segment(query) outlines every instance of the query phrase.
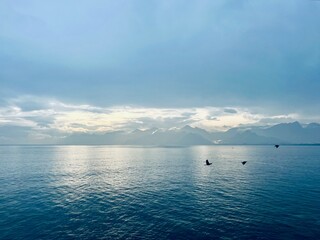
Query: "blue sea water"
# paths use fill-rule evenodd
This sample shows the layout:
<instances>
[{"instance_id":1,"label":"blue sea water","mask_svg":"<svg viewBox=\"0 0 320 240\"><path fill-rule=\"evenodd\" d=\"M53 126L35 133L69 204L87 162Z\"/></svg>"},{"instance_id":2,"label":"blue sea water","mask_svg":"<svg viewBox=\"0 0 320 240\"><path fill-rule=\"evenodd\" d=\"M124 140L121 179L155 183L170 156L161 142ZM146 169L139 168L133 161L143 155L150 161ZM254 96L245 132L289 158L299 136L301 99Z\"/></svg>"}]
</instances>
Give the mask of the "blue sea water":
<instances>
[{"instance_id":1,"label":"blue sea water","mask_svg":"<svg viewBox=\"0 0 320 240\"><path fill-rule=\"evenodd\" d=\"M0 239L320 239L320 146L280 146L279 150L271 146L205 146L174 148L156 148L109 146L0 146ZM210 166L205 165L206 158L214 163ZM246 165L242 166L241 161L248 161Z\"/></svg>"}]
</instances>

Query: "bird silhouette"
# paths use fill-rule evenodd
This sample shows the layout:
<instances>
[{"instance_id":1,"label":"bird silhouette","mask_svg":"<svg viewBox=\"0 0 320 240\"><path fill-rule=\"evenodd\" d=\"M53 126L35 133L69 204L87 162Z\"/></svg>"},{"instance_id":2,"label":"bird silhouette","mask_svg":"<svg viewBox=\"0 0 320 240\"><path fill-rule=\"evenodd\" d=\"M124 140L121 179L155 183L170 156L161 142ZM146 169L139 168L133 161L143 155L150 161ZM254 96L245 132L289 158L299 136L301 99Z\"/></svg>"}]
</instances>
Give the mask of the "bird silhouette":
<instances>
[{"instance_id":1,"label":"bird silhouette","mask_svg":"<svg viewBox=\"0 0 320 240\"><path fill-rule=\"evenodd\" d=\"M213 164L209 162L207 158L206 163L206 165L210 165Z\"/></svg>"},{"instance_id":2,"label":"bird silhouette","mask_svg":"<svg viewBox=\"0 0 320 240\"><path fill-rule=\"evenodd\" d=\"M246 161L243 161L241 162L243 166L244 165L248 162Z\"/></svg>"},{"instance_id":3,"label":"bird silhouette","mask_svg":"<svg viewBox=\"0 0 320 240\"><path fill-rule=\"evenodd\" d=\"M275 148L279 148L280 145L274 145Z\"/></svg>"}]
</instances>

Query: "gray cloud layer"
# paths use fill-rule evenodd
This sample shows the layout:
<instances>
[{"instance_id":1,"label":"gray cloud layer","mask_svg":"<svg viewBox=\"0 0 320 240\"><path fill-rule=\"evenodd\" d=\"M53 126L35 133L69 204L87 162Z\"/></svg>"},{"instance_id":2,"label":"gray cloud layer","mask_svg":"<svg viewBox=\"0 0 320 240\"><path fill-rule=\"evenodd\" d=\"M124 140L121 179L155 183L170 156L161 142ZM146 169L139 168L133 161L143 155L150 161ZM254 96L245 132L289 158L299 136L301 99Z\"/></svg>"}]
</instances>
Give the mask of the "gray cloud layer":
<instances>
[{"instance_id":1,"label":"gray cloud layer","mask_svg":"<svg viewBox=\"0 0 320 240\"><path fill-rule=\"evenodd\" d=\"M177 1L47 1L34 0L28 1L6 0L0 2L0 66L1 95L7 97L29 94L40 96L50 96L71 102L86 103L102 106L125 105L129 104L154 107L236 106L245 107L264 106L267 113L284 114L295 112L311 115L319 108L320 96L320 41L320 2L296 0L290 1Z\"/></svg>"}]
</instances>

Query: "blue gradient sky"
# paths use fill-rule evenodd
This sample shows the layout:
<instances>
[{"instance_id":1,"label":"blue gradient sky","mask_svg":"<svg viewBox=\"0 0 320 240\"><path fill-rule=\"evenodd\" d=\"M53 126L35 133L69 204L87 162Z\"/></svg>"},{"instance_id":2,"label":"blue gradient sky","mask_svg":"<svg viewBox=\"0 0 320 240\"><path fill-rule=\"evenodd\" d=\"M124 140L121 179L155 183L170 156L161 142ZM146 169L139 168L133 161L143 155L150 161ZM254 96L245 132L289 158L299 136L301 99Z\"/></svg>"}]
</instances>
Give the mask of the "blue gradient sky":
<instances>
[{"instance_id":1,"label":"blue gradient sky","mask_svg":"<svg viewBox=\"0 0 320 240\"><path fill-rule=\"evenodd\" d=\"M2 0L0 4L0 99L0 106L8 108L19 99L20 104L26 105L51 99L70 104L108 108L116 106L136 106L142 108L170 108L179 109L207 107L249 109L252 114L261 114L269 117L294 115L307 119L319 120L320 98L320 26L320 2L304 0L274 1L244 1L238 0L202 1L106 1L98 0L82 1ZM21 98L29 100L22 104Z\"/></svg>"}]
</instances>

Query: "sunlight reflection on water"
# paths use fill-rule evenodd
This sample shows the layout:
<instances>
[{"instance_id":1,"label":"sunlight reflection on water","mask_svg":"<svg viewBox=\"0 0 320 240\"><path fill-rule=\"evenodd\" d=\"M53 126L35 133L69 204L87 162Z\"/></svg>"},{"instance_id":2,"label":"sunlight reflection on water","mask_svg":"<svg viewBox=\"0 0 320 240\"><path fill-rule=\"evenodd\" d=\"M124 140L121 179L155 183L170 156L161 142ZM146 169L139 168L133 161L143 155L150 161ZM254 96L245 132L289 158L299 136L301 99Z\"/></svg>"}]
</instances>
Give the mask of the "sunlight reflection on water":
<instances>
[{"instance_id":1,"label":"sunlight reflection on water","mask_svg":"<svg viewBox=\"0 0 320 240\"><path fill-rule=\"evenodd\" d=\"M110 146L1 146L0 151L0 186L0 239L68 238L147 239L153 238L168 239L231 238L244 239L314 238L319 235L320 206L318 200L320 196L319 184L320 156L320 147L286 146L276 149L270 146L203 146L180 148L154 148ZM205 158L214 164L205 166ZM242 166L241 161L248 161L246 165Z\"/></svg>"}]
</instances>

